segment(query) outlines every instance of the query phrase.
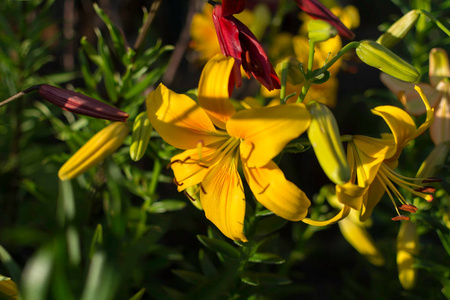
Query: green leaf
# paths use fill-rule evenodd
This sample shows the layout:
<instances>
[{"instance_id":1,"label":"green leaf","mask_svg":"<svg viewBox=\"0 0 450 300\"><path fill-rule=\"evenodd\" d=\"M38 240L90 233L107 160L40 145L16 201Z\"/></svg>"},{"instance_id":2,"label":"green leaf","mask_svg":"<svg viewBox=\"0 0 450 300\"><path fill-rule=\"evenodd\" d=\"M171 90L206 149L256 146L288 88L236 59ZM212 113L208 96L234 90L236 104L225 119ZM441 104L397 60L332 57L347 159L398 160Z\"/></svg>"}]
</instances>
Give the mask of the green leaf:
<instances>
[{"instance_id":1,"label":"green leaf","mask_svg":"<svg viewBox=\"0 0 450 300\"><path fill-rule=\"evenodd\" d=\"M275 264L282 264L286 261L283 258L278 255L271 253L254 253L249 259L250 262L256 263Z\"/></svg>"},{"instance_id":2,"label":"green leaf","mask_svg":"<svg viewBox=\"0 0 450 300\"><path fill-rule=\"evenodd\" d=\"M114 47L119 58L124 62L125 62L124 58L125 52L125 42L124 38L121 33L118 29L112 22L108 16L98 5L99 4L94 3L93 6L97 14L102 20L106 25L109 31L112 40L114 45Z\"/></svg>"},{"instance_id":3,"label":"green leaf","mask_svg":"<svg viewBox=\"0 0 450 300\"><path fill-rule=\"evenodd\" d=\"M91 242L90 251L89 257L91 258L97 250L98 246L103 244L103 234L102 225L100 224L98 224L94 233L94 235Z\"/></svg>"},{"instance_id":4,"label":"green leaf","mask_svg":"<svg viewBox=\"0 0 450 300\"><path fill-rule=\"evenodd\" d=\"M143 296L145 292L145 288L140 289L134 296L133 296L128 300L140 300Z\"/></svg>"},{"instance_id":5,"label":"green leaf","mask_svg":"<svg viewBox=\"0 0 450 300\"><path fill-rule=\"evenodd\" d=\"M71 183L70 181L61 181L60 179L59 184L58 202L57 213L58 219L61 225L63 225L69 222L73 221L76 212L74 196Z\"/></svg>"},{"instance_id":6,"label":"green leaf","mask_svg":"<svg viewBox=\"0 0 450 300\"><path fill-rule=\"evenodd\" d=\"M92 258L87 277L85 286L82 293L81 300L103 300L112 299L115 292L118 287L119 275L120 273L115 270L111 261L107 260L106 254L102 252L96 252Z\"/></svg>"},{"instance_id":7,"label":"green leaf","mask_svg":"<svg viewBox=\"0 0 450 300\"><path fill-rule=\"evenodd\" d=\"M97 50L101 58L102 62L102 71L103 71L105 87L109 97L112 102L116 102L118 98L116 87L116 83L114 78L113 69L113 65L110 52L108 47L105 43L104 39L99 29L95 27L95 32L97 36L98 41L97 42Z\"/></svg>"},{"instance_id":8,"label":"green leaf","mask_svg":"<svg viewBox=\"0 0 450 300\"><path fill-rule=\"evenodd\" d=\"M205 277L202 275L198 273L190 271L184 270L172 270L173 273L187 282L192 284L197 285L205 281Z\"/></svg>"},{"instance_id":9,"label":"green leaf","mask_svg":"<svg viewBox=\"0 0 450 300\"><path fill-rule=\"evenodd\" d=\"M258 235L267 235L272 233L282 228L288 221L282 218L275 215L261 219L256 225L256 229L255 234Z\"/></svg>"},{"instance_id":10,"label":"green leaf","mask_svg":"<svg viewBox=\"0 0 450 300\"><path fill-rule=\"evenodd\" d=\"M286 285L292 283L290 279L285 276L271 273L263 273L246 271L243 275L242 274L241 281L247 284L255 286L264 285Z\"/></svg>"},{"instance_id":11,"label":"green leaf","mask_svg":"<svg viewBox=\"0 0 450 300\"><path fill-rule=\"evenodd\" d=\"M175 211L183 209L186 205L186 201L176 200L160 200L162 201L155 202L150 206L145 209L150 213L163 213L171 211Z\"/></svg>"},{"instance_id":12,"label":"green leaf","mask_svg":"<svg viewBox=\"0 0 450 300\"><path fill-rule=\"evenodd\" d=\"M450 255L450 235L447 231L447 233L444 233L439 229L436 230L436 231L448 255Z\"/></svg>"},{"instance_id":13,"label":"green leaf","mask_svg":"<svg viewBox=\"0 0 450 300\"><path fill-rule=\"evenodd\" d=\"M20 267L18 265L6 250L7 249L3 248L0 244L0 260L4 265L8 271L13 281L18 282L20 281L21 273Z\"/></svg>"},{"instance_id":14,"label":"green leaf","mask_svg":"<svg viewBox=\"0 0 450 300\"><path fill-rule=\"evenodd\" d=\"M205 246L211 250L215 252L223 254L232 258L238 259L240 257L240 253L236 248L224 241L216 239L201 235L197 235L198 240Z\"/></svg>"},{"instance_id":15,"label":"green leaf","mask_svg":"<svg viewBox=\"0 0 450 300\"><path fill-rule=\"evenodd\" d=\"M164 67L160 67L153 70L141 81L136 84L129 90L125 93L124 98L126 99L130 99L140 94L141 93L150 86L156 83L161 77L164 73L166 68L164 65Z\"/></svg>"},{"instance_id":16,"label":"green leaf","mask_svg":"<svg viewBox=\"0 0 450 300\"><path fill-rule=\"evenodd\" d=\"M23 299L32 300L43 300L48 299L47 291L50 283L54 266L55 252L56 247L52 244L49 244L38 250L36 254L29 260L24 269L21 282L21 290Z\"/></svg>"}]
</instances>

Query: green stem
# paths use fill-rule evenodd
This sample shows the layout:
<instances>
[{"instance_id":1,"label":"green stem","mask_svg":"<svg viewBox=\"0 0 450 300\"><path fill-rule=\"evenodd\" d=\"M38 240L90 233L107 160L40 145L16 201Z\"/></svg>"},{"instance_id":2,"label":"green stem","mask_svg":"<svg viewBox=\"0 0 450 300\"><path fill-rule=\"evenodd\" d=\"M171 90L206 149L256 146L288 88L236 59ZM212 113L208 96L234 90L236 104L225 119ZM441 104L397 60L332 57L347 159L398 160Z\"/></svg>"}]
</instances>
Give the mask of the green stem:
<instances>
[{"instance_id":1,"label":"green stem","mask_svg":"<svg viewBox=\"0 0 450 300\"><path fill-rule=\"evenodd\" d=\"M309 76L312 71L314 59L315 47L315 42L311 40L309 40L309 53L308 62L307 73Z\"/></svg>"},{"instance_id":2,"label":"green stem","mask_svg":"<svg viewBox=\"0 0 450 300\"><path fill-rule=\"evenodd\" d=\"M37 86L33 86L21 92L20 92L13 96L1 102L0 103L0 107L1 107L17 99L34 90L39 89L40 85L35 85Z\"/></svg>"},{"instance_id":3,"label":"green stem","mask_svg":"<svg viewBox=\"0 0 450 300\"><path fill-rule=\"evenodd\" d=\"M352 49L354 49L358 47L360 43L361 42L354 41L356 42L351 42L343 47L332 59L321 68L317 72L317 74L323 73L326 71L339 59L347 52Z\"/></svg>"},{"instance_id":4,"label":"green stem","mask_svg":"<svg viewBox=\"0 0 450 300\"><path fill-rule=\"evenodd\" d=\"M302 103L304 100L309 89L311 85L309 82L305 82L305 83L302 88L301 92L297 100L297 103Z\"/></svg>"},{"instance_id":5,"label":"green stem","mask_svg":"<svg viewBox=\"0 0 450 300\"><path fill-rule=\"evenodd\" d=\"M286 100L286 89L287 79L287 75L289 64L286 60L282 64L282 70L281 81L280 100L281 104L285 104Z\"/></svg>"},{"instance_id":6,"label":"green stem","mask_svg":"<svg viewBox=\"0 0 450 300\"><path fill-rule=\"evenodd\" d=\"M161 162L159 159L155 159L154 161L154 165L153 170L152 177L149 188L149 195L151 195L151 196L155 194L158 182L159 175L161 174L162 166Z\"/></svg>"},{"instance_id":7,"label":"green stem","mask_svg":"<svg viewBox=\"0 0 450 300\"><path fill-rule=\"evenodd\" d=\"M429 12L422 9L419 11L430 19L445 33L450 37L450 30L430 13Z\"/></svg>"}]
</instances>

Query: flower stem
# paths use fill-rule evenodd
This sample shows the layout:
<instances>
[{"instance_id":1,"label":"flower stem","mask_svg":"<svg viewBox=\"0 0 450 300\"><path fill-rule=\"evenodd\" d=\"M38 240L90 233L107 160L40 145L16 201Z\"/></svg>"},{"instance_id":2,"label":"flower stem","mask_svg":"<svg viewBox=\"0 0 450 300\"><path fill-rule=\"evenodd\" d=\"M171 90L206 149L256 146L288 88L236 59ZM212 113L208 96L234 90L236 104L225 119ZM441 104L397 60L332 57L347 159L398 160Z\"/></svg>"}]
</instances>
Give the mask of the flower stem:
<instances>
[{"instance_id":1,"label":"flower stem","mask_svg":"<svg viewBox=\"0 0 450 300\"><path fill-rule=\"evenodd\" d=\"M347 52L352 49L356 48L359 46L360 42L354 41L356 42L351 42L344 46L332 59L321 68L319 70L317 73L318 74L323 73L326 71L339 59Z\"/></svg>"},{"instance_id":2,"label":"flower stem","mask_svg":"<svg viewBox=\"0 0 450 300\"><path fill-rule=\"evenodd\" d=\"M158 179L162 169L162 165L160 159L155 159L154 162L153 171L151 180L149 188L149 195L151 195L151 196L155 194L158 182Z\"/></svg>"},{"instance_id":3,"label":"flower stem","mask_svg":"<svg viewBox=\"0 0 450 300\"><path fill-rule=\"evenodd\" d=\"M282 64L281 84L280 96L280 100L281 104L285 104L286 100L286 89L287 79L287 75L289 64L288 62L284 61Z\"/></svg>"},{"instance_id":4,"label":"flower stem","mask_svg":"<svg viewBox=\"0 0 450 300\"><path fill-rule=\"evenodd\" d=\"M35 90L39 89L40 85L35 85L37 86L33 86L25 90L20 92L13 96L1 102L0 103L0 107L1 107L17 99L34 90Z\"/></svg>"},{"instance_id":5,"label":"flower stem","mask_svg":"<svg viewBox=\"0 0 450 300\"><path fill-rule=\"evenodd\" d=\"M450 30L430 13L427 11L422 9L419 11L430 19L445 33L450 37Z\"/></svg>"}]
</instances>

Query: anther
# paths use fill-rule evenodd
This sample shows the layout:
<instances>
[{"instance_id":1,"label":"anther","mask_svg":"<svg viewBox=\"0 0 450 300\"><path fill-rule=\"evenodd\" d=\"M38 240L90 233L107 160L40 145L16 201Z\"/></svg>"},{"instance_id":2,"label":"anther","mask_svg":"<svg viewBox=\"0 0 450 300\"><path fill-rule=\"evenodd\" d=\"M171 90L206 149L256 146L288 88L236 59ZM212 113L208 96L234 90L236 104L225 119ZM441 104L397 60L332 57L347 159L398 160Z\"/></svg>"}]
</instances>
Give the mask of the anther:
<instances>
[{"instance_id":1,"label":"anther","mask_svg":"<svg viewBox=\"0 0 450 300\"><path fill-rule=\"evenodd\" d=\"M431 186L426 186L416 189L415 190L415 191L425 193L433 193L435 192L435 188Z\"/></svg>"},{"instance_id":2,"label":"anther","mask_svg":"<svg viewBox=\"0 0 450 300\"><path fill-rule=\"evenodd\" d=\"M391 218L391 220L396 221L408 221L409 219L409 217L402 215L398 215L398 216Z\"/></svg>"},{"instance_id":3,"label":"anther","mask_svg":"<svg viewBox=\"0 0 450 300\"><path fill-rule=\"evenodd\" d=\"M411 213L415 213L418 209L418 208L411 204L404 204L397 207L400 209Z\"/></svg>"},{"instance_id":4,"label":"anther","mask_svg":"<svg viewBox=\"0 0 450 300\"><path fill-rule=\"evenodd\" d=\"M435 177L432 177L428 178L422 181L422 183L427 183L438 182L442 182L442 179L440 178Z\"/></svg>"}]
</instances>

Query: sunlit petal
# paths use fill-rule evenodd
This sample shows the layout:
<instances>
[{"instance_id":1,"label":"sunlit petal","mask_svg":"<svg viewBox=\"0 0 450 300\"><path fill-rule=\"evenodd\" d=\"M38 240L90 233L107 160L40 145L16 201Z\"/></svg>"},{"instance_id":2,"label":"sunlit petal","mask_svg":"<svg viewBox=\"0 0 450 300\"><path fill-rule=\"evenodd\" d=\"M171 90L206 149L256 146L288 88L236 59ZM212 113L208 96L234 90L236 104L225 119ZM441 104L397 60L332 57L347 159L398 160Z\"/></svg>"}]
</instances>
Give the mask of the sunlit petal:
<instances>
[{"instance_id":1,"label":"sunlit petal","mask_svg":"<svg viewBox=\"0 0 450 300\"><path fill-rule=\"evenodd\" d=\"M308 127L310 123L310 115L306 108L303 104L287 104L277 106L238 111L227 123L227 131L231 136L242 139L241 146L241 156L246 162L249 167L259 167L267 165L276 155L280 153L288 142L302 134Z\"/></svg>"},{"instance_id":2,"label":"sunlit petal","mask_svg":"<svg viewBox=\"0 0 450 300\"><path fill-rule=\"evenodd\" d=\"M220 54L218 54L208 61L208 62L203 69L198 88L198 103L206 112L214 124L220 128L225 129L225 124L228 120L235 112L234 106L232 104L229 100L229 87L230 76L235 62L233 57L226 57Z\"/></svg>"},{"instance_id":3,"label":"sunlit petal","mask_svg":"<svg viewBox=\"0 0 450 300\"><path fill-rule=\"evenodd\" d=\"M416 137L416 126L413 120L410 115L403 110L397 107L391 106L379 106L373 109L372 108L372 113L382 117L391 129L393 135L398 148L403 149L407 143Z\"/></svg>"},{"instance_id":4,"label":"sunlit petal","mask_svg":"<svg viewBox=\"0 0 450 300\"><path fill-rule=\"evenodd\" d=\"M216 150L216 149L209 148L203 147L201 153L202 159L201 157L202 162L200 162L199 151L196 149L190 149L172 157L171 162L171 167L174 173L176 182L178 186L178 191L182 191L192 186L200 183L205 177L209 171L218 162L211 162L211 158Z\"/></svg>"},{"instance_id":5,"label":"sunlit petal","mask_svg":"<svg viewBox=\"0 0 450 300\"><path fill-rule=\"evenodd\" d=\"M243 228L245 213L245 198L241 179L237 170L237 162L235 157L230 155L225 157L223 161L211 170L201 183L200 200L205 213L206 217L218 227L224 235L234 240L247 241L243 232Z\"/></svg>"},{"instance_id":6,"label":"sunlit petal","mask_svg":"<svg viewBox=\"0 0 450 300\"><path fill-rule=\"evenodd\" d=\"M284 219L294 221L298 221L302 219L306 216L310 202L306 195L294 184L286 179L283 173L274 162L270 161L266 166L258 168L249 168L245 165L243 166L244 174L248 183L250 188L258 201L268 209Z\"/></svg>"},{"instance_id":7,"label":"sunlit petal","mask_svg":"<svg viewBox=\"0 0 450 300\"><path fill-rule=\"evenodd\" d=\"M430 82L433 87L436 87L439 82L443 79L450 77L450 68L449 59L447 54L445 50L440 48L433 48L430 52L429 60L430 64L429 69L429 74Z\"/></svg>"},{"instance_id":8,"label":"sunlit petal","mask_svg":"<svg viewBox=\"0 0 450 300\"><path fill-rule=\"evenodd\" d=\"M196 148L198 143L201 142L206 145L219 141L224 139L222 135L217 131L205 111L186 95L178 94L170 90L161 83L157 89L149 94L146 101L148 117L154 128L166 142L179 149L189 149Z\"/></svg>"}]
</instances>

